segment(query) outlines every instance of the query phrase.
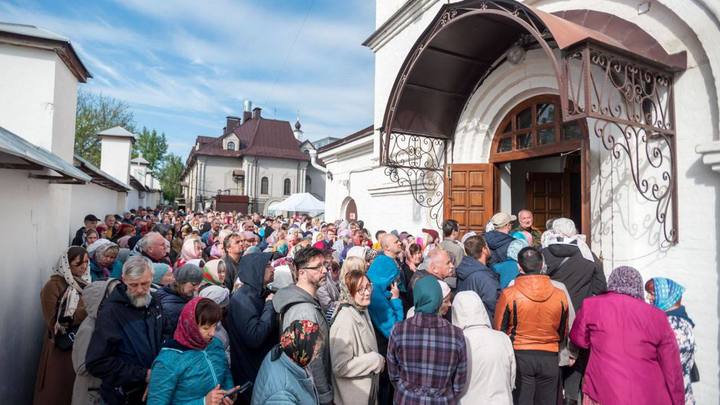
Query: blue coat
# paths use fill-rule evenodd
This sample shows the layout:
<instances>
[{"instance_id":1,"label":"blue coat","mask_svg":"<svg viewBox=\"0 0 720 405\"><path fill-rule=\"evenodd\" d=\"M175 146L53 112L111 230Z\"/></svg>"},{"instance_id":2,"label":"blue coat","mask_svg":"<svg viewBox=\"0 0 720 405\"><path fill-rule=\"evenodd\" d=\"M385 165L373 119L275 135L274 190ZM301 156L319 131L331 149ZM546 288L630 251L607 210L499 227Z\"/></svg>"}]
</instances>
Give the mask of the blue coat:
<instances>
[{"instance_id":1,"label":"blue coat","mask_svg":"<svg viewBox=\"0 0 720 405\"><path fill-rule=\"evenodd\" d=\"M499 275L500 279L500 288L504 289L508 286L511 281L515 280L520 273L518 267L518 263L514 260L510 258L500 263L497 263L492 266L493 271L494 271Z\"/></svg>"},{"instance_id":2,"label":"blue coat","mask_svg":"<svg viewBox=\"0 0 720 405\"><path fill-rule=\"evenodd\" d=\"M488 262L489 266L507 260L507 250L510 243L515 239L510 235L497 231L490 231L485 234L485 239L489 248L492 253Z\"/></svg>"},{"instance_id":3,"label":"blue coat","mask_svg":"<svg viewBox=\"0 0 720 405\"><path fill-rule=\"evenodd\" d=\"M373 287L370 304L368 310L373 324L385 337L389 337L393 327L396 323L402 321L404 317L402 301L398 298L392 300L388 287L394 282L399 279L399 269L395 260L385 255L378 255L371 265L368 271L367 276Z\"/></svg>"},{"instance_id":4,"label":"blue coat","mask_svg":"<svg viewBox=\"0 0 720 405\"><path fill-rule=\"evenodd\" d=\"M252 405L313 405L319 403L318 398L312 379L307 371L298 365L282 352L276 360L272 359L273 355L277 355L277 347L267 354L261 366L252 395Z\"/></svg>"},{"instance_id":5,"label":"blue coat","mask_svg":"<svg viewBox=\"0 0 720 405\"><path fill-rule=\"evenodd\" d=\"M90 269L92 281L104 280L108 278L104 276L103 269L96 262L94 259L89 262ZM109 270L109 278L114 278L118 279L121 277L123 264L119 260L115 260L108 270Z\"/></svg>"},{"instance_id":6,"label":"blue coat","mask_svg":"<svg viewBox=\"0 0 720 405\"><path fill-rule=\"evenodd\" d=\"M174 333L182 310L184 306L190 299L179 296L174 290L173 285L169 285L157 290L156 294L162 308L164 321L163 324L163 342L172 339Z\"/></svg>"},{"instance_id":7,"label":"blue coat","mask_svg":"<svg viewBox=\"0 0 720 405\"><path fill-rule=\"evenodd\" d=\"M469 256L464 256L456 269L457 283L457 292L466 291L472 291L476 292L482 301L488 314L494 314L496 303L500 293L500 283L497 274L476 259Z\"/></svg>"},{"instance_id":8,"label":"blue coat","mask_svg":"<svg viewBox=\"0 0 720 405\"><path fill-rule=\"evenodd\" d=\"M162 349L153 364L152 369L147 402L148 405L183 404L204 404L204 397L219 384L224 391L233 388L233 380L229 369L222 342L218 338L213 338L209 345L203 350L189 349L181 346L174 340L170 341Z\"/></svg>"}]
</instances>

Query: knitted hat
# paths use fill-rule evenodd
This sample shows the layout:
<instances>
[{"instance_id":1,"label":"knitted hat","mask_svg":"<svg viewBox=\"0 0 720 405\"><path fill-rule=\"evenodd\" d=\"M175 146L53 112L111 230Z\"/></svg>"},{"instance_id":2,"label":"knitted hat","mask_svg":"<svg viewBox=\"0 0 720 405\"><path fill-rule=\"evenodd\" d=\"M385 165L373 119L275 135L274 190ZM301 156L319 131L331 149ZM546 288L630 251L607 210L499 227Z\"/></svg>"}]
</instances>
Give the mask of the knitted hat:
<instances>
[{"instance_id":1,"label":"knitted hat","mask_svg":"<svg viewBox=\"0 0 720 405\"><path fill-rule=\"evenodd\" d=\"M222 307L225 307L229 304L230 296L229 290L227 288L215 285L209 285L198 292L200 297L209 298Z\"/></svg>"}]
</instances>

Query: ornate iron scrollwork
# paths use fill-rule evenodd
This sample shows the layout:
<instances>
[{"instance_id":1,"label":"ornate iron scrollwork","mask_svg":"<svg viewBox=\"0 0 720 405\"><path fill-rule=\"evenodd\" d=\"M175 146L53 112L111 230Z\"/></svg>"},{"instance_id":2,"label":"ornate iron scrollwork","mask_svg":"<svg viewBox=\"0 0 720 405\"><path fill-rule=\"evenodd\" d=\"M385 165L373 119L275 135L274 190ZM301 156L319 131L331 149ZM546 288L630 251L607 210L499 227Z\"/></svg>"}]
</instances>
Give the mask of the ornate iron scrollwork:
<instances>
[{"instance_id":1,"label":"ornate iron scrollwork","mask_svg":"<svg viewBox=\"0 0 720 405\"><path fill-rule=\"evenodd\" d=\"M430 209L430 218L438 224L442 218L440 214L443 199L444 165L446 142L442 139L399 133L385 134L387 142L389 142L385 173L392 181L400 186L408 186L416 202L421 206Z\"/></svg>"},{"instance_id":2,"label":"ornate iron scrollwork","mask_svg":"<svg viewBox=\"0 0 720 405\"><path fill-rule=\"evenodd\" d=\"M677 213L676 198L674 104L673 99L673 74L622 57L614 53L587 45L582 49L566 53L564 57L564 72L566 79L568 98L573 102L568 104L564 116L566 121L582 118L595 119L593 129L596 136L616 160L626 156L634 187L644 199L656 205L655 220L660 224L663 238L671 244L677 243Z\"/></svg>"}]
</instances>

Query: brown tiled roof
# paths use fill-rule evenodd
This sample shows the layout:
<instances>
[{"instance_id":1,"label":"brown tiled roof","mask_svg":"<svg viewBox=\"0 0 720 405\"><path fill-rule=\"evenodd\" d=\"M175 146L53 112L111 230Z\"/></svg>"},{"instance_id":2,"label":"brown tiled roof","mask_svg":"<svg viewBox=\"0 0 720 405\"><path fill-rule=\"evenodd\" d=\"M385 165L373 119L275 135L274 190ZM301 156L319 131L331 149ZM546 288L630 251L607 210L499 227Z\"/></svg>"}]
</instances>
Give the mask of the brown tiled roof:
<instances>
[{"instance_id":1,"label":"brown tiled roof","mask_svg":"<svg viewBox=\"0 0 720 405\"><path fill-rule=\"evenodd\" d=\"M191 166L197 156L239 157L246 156L254 156L309 161L308 157L299 150L300 143L294 136L289 122L270 119L260 117L246 121L234 130L218 137L198 136L195 144L200 146L196 149L194 144L186 161L186 170ZM234 133L240 140L239 150L227 150L223 148L223 139Z\"/></svg>"}]
</instances>

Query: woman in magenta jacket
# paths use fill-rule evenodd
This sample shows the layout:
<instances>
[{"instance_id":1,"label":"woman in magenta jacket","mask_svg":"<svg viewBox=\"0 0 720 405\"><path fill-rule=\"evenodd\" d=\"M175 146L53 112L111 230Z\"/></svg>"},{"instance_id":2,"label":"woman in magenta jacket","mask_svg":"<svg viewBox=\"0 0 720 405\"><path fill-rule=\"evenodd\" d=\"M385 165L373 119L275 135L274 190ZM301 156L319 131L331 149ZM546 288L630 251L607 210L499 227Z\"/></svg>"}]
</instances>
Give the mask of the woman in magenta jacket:
<instances>
[{"instance_id":1,"label":"woman in magenta jacket","mask_svg":"<svg viewBox=\"0 0 720 405\"><path fill-rule=\"evenodd\" d=\"M674 334L663 312L644 302L642 277L638 271L631 267L622 266L615 269L608 279L608 293L586 299L574 322L570 336L574 345L591 350L583 384L584 404L619 405L625 404L642 405L684 405L684 387L677 345Z\"/></svg>"}]
</instances>

